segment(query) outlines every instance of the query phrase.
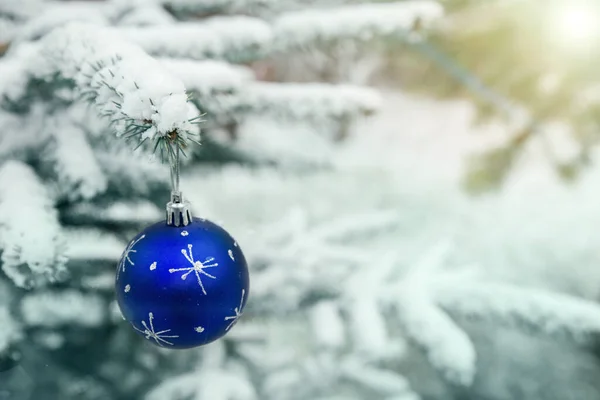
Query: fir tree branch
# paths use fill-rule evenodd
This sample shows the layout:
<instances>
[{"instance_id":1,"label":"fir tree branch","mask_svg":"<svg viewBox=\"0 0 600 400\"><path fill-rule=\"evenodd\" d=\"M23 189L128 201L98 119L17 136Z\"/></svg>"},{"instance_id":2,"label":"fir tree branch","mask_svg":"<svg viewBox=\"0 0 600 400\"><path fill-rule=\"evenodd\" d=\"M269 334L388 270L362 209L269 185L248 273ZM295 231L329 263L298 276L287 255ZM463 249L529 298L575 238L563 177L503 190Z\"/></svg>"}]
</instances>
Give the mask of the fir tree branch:
<instances>
[{"instance_id":1,"label":"fir tree branch","mask_svg":"<svg viewBox=\"0 0 600 400\"><path fill-rule=\"evenodd\" d=\"M60 233L60 226L52 197L48 191L29 166L15 161L9 161L0 167L0 242L2 268L6 274L19 287L29 287L43 284L58 279L65 271L66 259L64 255L66 248Z\"/></svg>"},{"instance_id":2,"label":"fir tree branch","mask_svg":"<svg viewBox=\"0 0 600 400\"><path fill-rule=\"evenodd\" d=\"M189 22L163 26L155 26L119 29L120 33L126 38L142 47L148 53L155 56L196 59L196 60L207 59L223 60L240 63L254 60L264 57L273 43L272 30L268 23L260 19L241 16L234 16L230 17L216 17L198 22Z\"/></svg>"},{"instance_id":3,"label":"fir tree branch","mask_svg":"<svg viewBox=\"0 0 600 400\"><path fill-rule=\"evenodd\" d=\"M2 328L0 331L0 355L10 348L12 344L17 342L23 337L21 324L14 319L10 313L8 305L2 305L0 308L0 325Z\"/></svg>"},{"instance_id":4,"label":"fir tree branch","mask_svg":"<svg viewBox=\"0 0 600 400\"><path fill-rule=\"evenodd\" d=\"M343 40L366 41L381 37L399 35L403 37L417 25L425 26L442 16L442 9L438 2L429 0L411 0L402 2L386 3L349 5L332 9L308 9L304 11L296 11L283 14L276 18L273 24L274 36L276 40L276 46L279 51L286 51L298 48L303 48L317 44L325 44Z\"/></svg>"},{"instance_id":5,"label":"fir tree branch","mask_svg":"<svg viewBox=\"0 0 600 400\"><path fill-rule=\"evenodd\" d=\"M128 140L135 139L138 144L148 140L154 143L154 149L160 149L165 158L172 156L173 145L182 149L199 140L198 117L196 108L189 102L183 83L172 75L158 62L134 45L124 42L120 36L109 28L90 27L76 22L56 29L42 39L35 47L36 51L26 52L20 60L22 72L30 79L49 79L51 83L60 78L72 82L79 94L92 103L100 115L111 118L112 126L118 136ZM19 100L8 96L11 101Z\"/></svg>"},{"instance_id":6,"label":"fir tree branch","mask_svg":"<svg viewBox=\"0 0 600 400\"><path fill-rule=\"evenodd\" d=\"M53 292L37 291L25 296L21 302L21 314L25 324L28 326L57 327L75 324L86 327L97 327L104 323L107 317L106 306L105 302L99 295L83 293L77 290L65 290L58 292Z\"/></svg>"},{"instance_id":7,"label":"fir tree branch","mask_svg":"<svg viewBox=\"0 0 600 400\"><path fill-rule=\"evenodd\" d=\"M88 200L104 192L108 186L108 181L97 160L83 129L72 121L67 113L59 113L47 122L44 129L49 132L50 142L43 153L41 158L50 165L50 169L54 172L53 180L58 183L59 198L69 201Z\"/></svg>"}]
</instances>

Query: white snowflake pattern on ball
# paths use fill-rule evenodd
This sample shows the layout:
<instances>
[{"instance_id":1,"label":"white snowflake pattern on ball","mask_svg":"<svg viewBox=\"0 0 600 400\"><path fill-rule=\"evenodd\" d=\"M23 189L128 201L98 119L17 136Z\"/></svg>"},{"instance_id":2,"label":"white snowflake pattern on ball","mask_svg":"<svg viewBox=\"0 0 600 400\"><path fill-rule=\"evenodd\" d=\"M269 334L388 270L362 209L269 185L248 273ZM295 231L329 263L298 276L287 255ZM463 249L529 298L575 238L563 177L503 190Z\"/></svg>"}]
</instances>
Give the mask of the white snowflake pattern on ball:
<instances>
[{"instance_id":1,"label":"white snowflake pattern on ball","mask_svg":"<svg viewBox=\"0 0 600 400\"><path fill-rule=\"evenodd\" d=\"M131 242L126 249L121 260L121 261L117 274L117 279L120 273L121 272L125 272L125 268L126 262L129 262L131 266L135 265L133 261L131 260L130 255L131 253L135 253L138 251L133 249L134 246L143 239L145 238L145 235L141 235L137 240Z\"/></svg>"},{"instance_id":2,"label":"white snowflake pattern on ball","mask_svg":"<svg viewBox=\"0 0 600 400\"><path fill-rule=\"evenodd\" d=\"M131 286L128 284L127 284L124 289L124 292L127 293L131 290Z\"/></svg>"},{"instance_id":3,"label":"white snowflake pattern on ball","mask_svg":"<svg viewBox=\"0 0 600 400\"><path fill-rule=\"evenodd\" d=\"M228 252L228 254L232 261L235 261L235 259L233 255L233 253L231 249L229 249Z\"/></svg>"},{"instance_id":4,"label":"white snowflake pattern on ball","mask_svg":"<svg viewBox=\"0 0 600 400\"><path fill-rule=\"evenodd\" d=\"M199 327L195 327L194 329L197 333L201 333L204 332L205 328L201 326L197 326Z\"/></svg>"},{"instance_id":5,"label":"white snowflake pattern on ball","mask_svg":"<svg viewBox=\"0 0 600 400\"><path fill-rule=\"evenodd\" d=\"M156 332L153 324L154 316L151 311L149 314L149 327L145 320L141 322L145 330L140 330L132 324L133 328L138 331L145 335L145 339L154 339L159 346L163 346L162 342L170 345L174 344L164 339L167 338L178 338L178 335L164 335L172 330L170 329L165 330Z\"/></svg>"},{"instance_id":6,"label":"white snowflake pattern on ball","mask_svg":"<svg viewBox=\"0 0 600 400\"><path fill-rule=\"evenodd\" d=\"M216 277L204 271L204 269L218 266L218 263L215 262L211 264L207 264L214 261L214 257L207 257L205 261L195 261L193 256L192 249L193 245L188 243L188 247L189 255L185 249L182 249L181 252L192 266L190 267L177 268L169 269L170 273L186 271L181 277L182 280L184 280L193 272L195 273L199 285L202 290L203 294L207 294L202 281L201 276L202 274L212 279L216 279Z\"/></svg>"},{"instance_id":7,"label":"white snowflake pattern on ball","mask_svg":"<svg viewBox=\"0 0 600 400\"><path fill-rule=\"evenodd\" d=\"M242 311L244 295L245 295L245 290L243 289L242 291L241 298L239 306L234 309L234 315L225 317L224 320L227 321L231 321L227 327L226 330L227 331L235 324L242 315Z\"/></svg>"},{"instance_id":8,"label":"white snowflake pattern on ball","mask_svg":"<svg viewBox=\"0 0 600 400\"><path fill-rule=\"evenodd\" d=\"M181 232L181 236L187 236L189 235L188 231L184 230Z\"/></svg>"},{"instance_id":9,"label":"white snowflake pattern on ball","mask_svg":"<svg viewBox=\"0 0 600 400\"><path fill-rule=\"evenodd\" d=\"M156 261L152 263L149 268L151 270L155 270L157 267L157 263Z\"/></svg>"}]
</instances>

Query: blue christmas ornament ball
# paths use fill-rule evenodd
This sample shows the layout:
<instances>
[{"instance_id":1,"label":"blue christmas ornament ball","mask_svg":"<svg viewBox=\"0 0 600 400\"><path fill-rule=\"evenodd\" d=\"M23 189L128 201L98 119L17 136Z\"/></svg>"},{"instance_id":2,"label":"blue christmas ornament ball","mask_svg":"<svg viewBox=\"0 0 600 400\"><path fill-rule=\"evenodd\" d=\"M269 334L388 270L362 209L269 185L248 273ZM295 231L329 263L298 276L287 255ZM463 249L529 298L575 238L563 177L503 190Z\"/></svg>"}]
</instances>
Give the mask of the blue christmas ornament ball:
<instances>
[{"instance_id":1,"label":"blue christmas ornament ball","mask_svg":"<svg viewBox=\"0 0 600 400\"><path fill-rule=\"evenodd\" d=\"M205 219L194 218L187 226L176 227L168 225L163 221L148 227L133 238L121 256L116 275L116 295L118 304L124 317L138 333L154 344L165 348L184 349L207 344L225 335L241 316L249 294L249 275L246 260L238 244L223 228Z\"/></svg>"}]
</instances>

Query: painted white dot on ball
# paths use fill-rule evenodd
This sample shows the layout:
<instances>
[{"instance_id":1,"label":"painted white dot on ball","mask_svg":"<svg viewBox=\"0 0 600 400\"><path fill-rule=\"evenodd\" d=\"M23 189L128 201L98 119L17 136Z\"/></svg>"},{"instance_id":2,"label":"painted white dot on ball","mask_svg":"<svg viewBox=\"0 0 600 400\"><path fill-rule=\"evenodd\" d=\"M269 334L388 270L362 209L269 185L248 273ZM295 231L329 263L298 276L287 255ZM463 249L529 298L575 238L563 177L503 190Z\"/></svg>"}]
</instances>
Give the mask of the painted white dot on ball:
<instances>
[{"instance_id":1,"label":"painted white dot on ball","mask_svg":"<svg viewBox=\"0 0 600 400\"><path fill-rule=\"evenodd\" d=\"M188 236L189 234L188 232L184 230L184 231L181 232L181 236Z\"/></svg>"},{"instance_id":2,"label":"painted white dot on ball","mask_svg":"<svg viewBox=\"0 0 600 400\"><path fill-rule=\"evenodd\" d=\"M202 333L205 329L201 326L197 326L199 327L195 327L194 330L199 333Z\"/></svg>"},{"instance_id":3,"label":"painted white dot on ball","mask_svg":"<svg viewBox=\"0 0 600 400\"><path fill-rule=\"evenodd\" d=\"M154 262L150 265L150 270L155 270L157 266L157 262L156 261Z\"/></svg>"},{"instance_id":4,"label":"painted white dot on ball","mask_svg":"<svg viewBox=\"0 0 600 400\"><path fill-rule=\"evenodd\" d=\"M126 292L124 293L128 293L130 291L131 287L128 283L125 287L124 291Z\"/></svg>"},{"instance_id":5,"label":"painted white dot on ball","mask_svg":"<svg viewBox=\"0 0 600 400\"><path fill-rule=\"evenodd\" d=\"M232 261L235 261L232 250L230 248L228 251L228 254Z\"/></svg>"}]
</instances>

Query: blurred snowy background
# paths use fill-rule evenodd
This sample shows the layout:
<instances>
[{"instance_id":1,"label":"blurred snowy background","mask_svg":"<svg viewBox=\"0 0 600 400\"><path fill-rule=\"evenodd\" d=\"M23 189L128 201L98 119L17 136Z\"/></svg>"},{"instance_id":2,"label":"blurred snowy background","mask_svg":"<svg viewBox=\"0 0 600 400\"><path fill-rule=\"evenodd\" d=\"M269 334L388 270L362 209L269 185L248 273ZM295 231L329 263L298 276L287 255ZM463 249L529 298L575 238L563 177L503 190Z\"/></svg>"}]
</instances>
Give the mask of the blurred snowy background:
<instances>
[{"instance_id":1,"label":"blurred snowy background","mask_svg":"<svg viewBox=\"0 0 600 400\"><path fill-rule=\"evenodd\" d=\"M599 237L593 232L600 223L600 169L594 165L598 127L598 62L600 58L600 14L594 1L521 1L427 0L365 2L334 0L114 0L98 1L0 0L0 399L115 400L451 400L600 400L600 270ZM174 132L192 135L198 127L189 121L202 112L201 146L189 145L181 186L195 213L221 224L239 240L251 267L251 295L243 318L224 339L199 349L174 352L147 344L123 321L114 301L114 274L118 259L133 234L161 217L169 194L169 168L153 155L154 142Z\"/></svg>"}]
</instances>

